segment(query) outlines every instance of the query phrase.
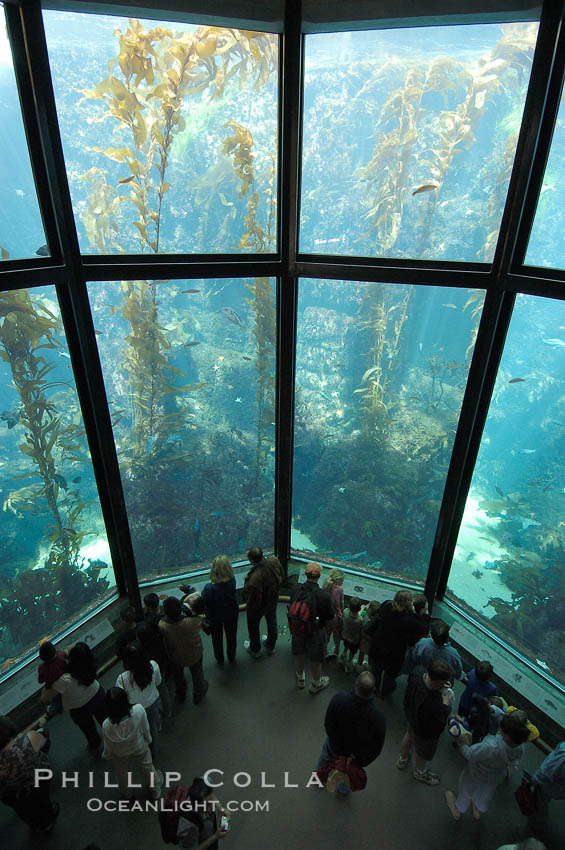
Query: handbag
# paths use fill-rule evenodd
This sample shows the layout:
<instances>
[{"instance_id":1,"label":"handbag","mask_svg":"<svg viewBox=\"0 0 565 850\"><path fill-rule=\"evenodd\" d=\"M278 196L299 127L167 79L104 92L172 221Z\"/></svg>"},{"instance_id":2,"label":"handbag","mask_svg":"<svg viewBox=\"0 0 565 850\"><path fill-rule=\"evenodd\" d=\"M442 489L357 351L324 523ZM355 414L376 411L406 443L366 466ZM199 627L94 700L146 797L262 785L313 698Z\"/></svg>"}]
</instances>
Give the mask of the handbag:
<instances>
[{"instance_id":1,"label":"handbag","mask_svg":"<svg viewBox=\"0 0 565 850\"><path fill-rule=\"evenodd\" d=\"M527 816L534 815L538 810L538 790L535 784L524 777L515 792L515 797L521 812Z\"/></svg>"}]
</instances>

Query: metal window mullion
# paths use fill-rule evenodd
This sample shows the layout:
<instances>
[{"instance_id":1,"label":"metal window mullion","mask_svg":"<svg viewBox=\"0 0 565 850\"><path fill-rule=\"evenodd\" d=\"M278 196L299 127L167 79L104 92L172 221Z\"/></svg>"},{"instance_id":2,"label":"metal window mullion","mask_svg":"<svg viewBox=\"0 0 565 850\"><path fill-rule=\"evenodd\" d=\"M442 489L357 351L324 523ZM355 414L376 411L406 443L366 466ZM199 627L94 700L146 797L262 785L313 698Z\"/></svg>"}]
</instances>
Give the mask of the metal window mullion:
<instances>
[{"instance_id":1,"label":"metal window mullion","mask_svg":"<svg viewBox=\"0 0 565 850\"><path fill-rule=\"evenodd\" d=\"M513 308L515 298L514 294L491 291L486 296L467 382L438 521L426 583L425 593L429 600L444 597L455 548L476 462Z\"/></svg>"},{"instance_id":2,"label":"metal window mullion","mask_svg":"<svg viewBox=\"0 0 565 850\"><path fill-rule=\"evenodd\" d=\"M500 227L500 233L493 262L493 268L502 289L504 285L504 279L516 255L522 260L527 247L518 241L518 235L525 239L529 233L544 174L539 167L534 170L534 162L538 151L541 160L546 161L551 135L548 131L548 125L552 127L556 116L551 112L559 105L555 95L555 79L562 80L564 58L558 54L559 45L563 50L563 39L561 35L563 24L563 0L544 0L530 79L507 198Z\"/></svg>"},{"instance_id":3,"label":"metal window mullion","mask_svg":"<svg viewBox=\"0 0 565 850\"><path fill-rule=\"evenodd\" d=\"M119 592L127 591L132 604L140 607L139 588L113 435L84 276L65 166L40 5L39 0L30 0L19 11L23 37L28 55L29 80L35 109L34 129L39 135L57 229L56 251L61 250L66 272L66 282L57 284L57 291L95 475Z\"/></svg>"}]
</instances>

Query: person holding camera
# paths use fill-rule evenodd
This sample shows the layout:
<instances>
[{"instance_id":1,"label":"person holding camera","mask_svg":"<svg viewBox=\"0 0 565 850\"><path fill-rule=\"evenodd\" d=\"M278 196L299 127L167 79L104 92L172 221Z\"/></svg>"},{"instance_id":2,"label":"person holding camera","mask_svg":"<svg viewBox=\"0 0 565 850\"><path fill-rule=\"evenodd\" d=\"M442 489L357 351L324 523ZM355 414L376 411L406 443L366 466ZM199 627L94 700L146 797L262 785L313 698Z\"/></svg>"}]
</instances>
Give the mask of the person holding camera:
<instances>
[{"instance_id":1,"label":"person holding camera","mask_svg":"<svg viewBox=\"0 0 565 850\"><path fill-rule=\"evenodd\" d=\"M188 605L183 605L178 598L171 596L163 602L164 619L159 621L158 626L162 634L165 648L171 663L173 677L175 684L177 702L183 702L186 698L186 682L183 668L189 667L192 679L194 704L200 704L208 689L208 683L204 678L202 666L203 656L203 647L200 632L204 623L200 615L203 611L203 603L198 593L188 597Z\"/></svg>"},{"instance_id":2,"label":"person holding camera","mask_svg":"<svg viewBox=\"0 0 565 850\"><path fill-rule=\"evenodd\" d=\"M51 802L49 791L49 782L42 782L35 788L35 770L49 767L46 753L50 742L46 728L47 718L42 718L43 724L38 729L17 735L15 724L8 716L0 716L0 801L13 808L20 819L37 831L48 832L52 829L59 813L59 805Z\"/></svg>"},{"instance_id":3,"label":"person holding camera","mask_svg":"<svg viewBox=\"0 0 565 850\"><path fill-rule=\"evenodd\" d=\"M196 777L189 788L188 797L193 810L189 812L184 812L179 819L177 832L178 846L190 850L216 850L218 840L225 838L229 830L229 821L212 789L205 783L203 778Z\"/></svg>"}]
</instances>

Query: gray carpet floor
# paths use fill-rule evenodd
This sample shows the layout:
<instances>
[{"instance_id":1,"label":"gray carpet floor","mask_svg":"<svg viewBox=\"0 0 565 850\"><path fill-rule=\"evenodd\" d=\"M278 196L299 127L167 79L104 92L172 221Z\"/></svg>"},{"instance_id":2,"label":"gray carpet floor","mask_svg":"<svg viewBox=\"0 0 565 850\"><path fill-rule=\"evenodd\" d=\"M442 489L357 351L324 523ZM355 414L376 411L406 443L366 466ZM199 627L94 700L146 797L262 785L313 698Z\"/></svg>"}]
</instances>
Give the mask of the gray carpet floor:
<instances>
[{"instance_id":1,"label":"gray carpet floor","mask_svg":"<svg viewBox=\"0 0 565 850\"><path fill-rule=\"evenodd\" d=\"M518 841L530 834L527 819L522 816L512 794L520 779L518 774L499 788L488 813L476 823L469 812L458 824L452 820L445 803L445 790L457 787L457 779L464 763L447 734L442 737L432 768L441 774L441 784L435 788L419 784L411 777L411 770L400 771L394 767L404 729L402 699L406 678L400 677L397 691L385 700L377 700L387 719L387 735L383 753L368 769L368 788L343 801L316 787L305 787L324 741L323 718L332 694L353 688L354 678L329 661L330 687L315 696L296 688L289 636L281 632L275 655L254 660L244 651L245 619L240 617L238 657L234 665L217 666L209 639L205 639L204 669L211 687L202 703L195 707L189 697L167 722L158 742L155 764L163 770L181 772L183 784L189 785L193 777L211 769L224 772L212 775L224 783L216 792L223 804L231 802L234 808L230 831L220 844L221 850L305 850L312 848L379 850L494 850L503 844ZM103 771L111 771L111 764L88 755L82 734L65 714L51 721L51 763L54 771L79 772L79 788L61 788L60 777L55 780L53 798L61 804L61 814L52 833L46 836L34 834L5 805L0 807L0 846L12 850L42 849L81 850L91 841L104 850L154 850L164 846L155 812L89 812L88 800L117 800L117 791L103 788ZM544 836L549 850L565 848L564 802L553 802ZM529 743L523 765L532 771L543 759L543 754ZM116 666L101 679L106 688L112 686L121 668ZM236 774L248 774L251 784L240 788L233 782ZM247 783L247 776L241 775L235 782Z\"/></svg>"}]
</instances>

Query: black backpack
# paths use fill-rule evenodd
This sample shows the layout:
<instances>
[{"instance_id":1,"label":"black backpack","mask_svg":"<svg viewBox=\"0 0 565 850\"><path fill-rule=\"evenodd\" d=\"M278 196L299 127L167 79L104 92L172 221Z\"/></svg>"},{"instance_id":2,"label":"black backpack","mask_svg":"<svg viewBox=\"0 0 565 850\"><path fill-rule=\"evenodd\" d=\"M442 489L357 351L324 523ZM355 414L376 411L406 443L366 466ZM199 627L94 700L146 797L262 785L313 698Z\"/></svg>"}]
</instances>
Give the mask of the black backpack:
<instances>
[{"instance_id":1,"label":"black backpack","mask_svg":"<svg viewBox=\"0 0 565 850\"><path fill-rule=\"evenodd\" d=\"M189 798L189 788L182 786L173 786L167 790L163 798L163 805L158 814L162 838L165 843L178 844L178 826L181 813L180 804Z\"/></svg>"},{"instance_id":2,"label":"black backpack","mask_svg":"<svg viewBox=\"0 0 565 850\"><path fill-rule=\"evenodd\" d=\"M308 638L313 632L314 626L317 621L315 599L316 591L302 586L295 598L289 606L287 613L290 634Z\"/></svg>"}]
</instances>

